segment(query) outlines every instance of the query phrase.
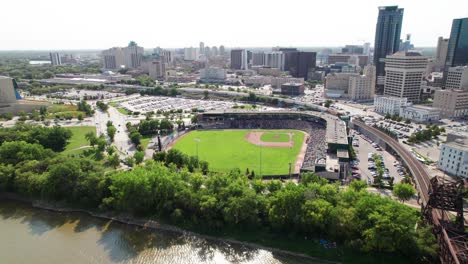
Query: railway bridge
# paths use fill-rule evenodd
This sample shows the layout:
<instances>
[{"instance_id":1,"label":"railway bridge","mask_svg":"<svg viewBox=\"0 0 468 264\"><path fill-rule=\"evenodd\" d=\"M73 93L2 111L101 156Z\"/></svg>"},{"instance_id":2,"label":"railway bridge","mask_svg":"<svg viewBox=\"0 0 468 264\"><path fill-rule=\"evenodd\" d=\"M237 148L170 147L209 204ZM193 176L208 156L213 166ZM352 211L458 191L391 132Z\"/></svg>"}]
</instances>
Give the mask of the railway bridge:
<instances>
[{"instance_id":1,"label":"railway bridge","mask_svg":"<svg viewBox=\"0 0 468 264\"><path fill-rule=\"evenodd\" d=\"M462 184L444 182L439 178L430 179L429 174L425 166L420 162L402 145L398 141L376 128L366 125L363 121L353 118L351 123L355 129L375 137L382 141L397 154L409 170L412 175L417 187L421 202L423 215L428 223L432 224L439 243L440 249L439 255L442 263L468 263L468 252L467 235L464 231L465 226L465 222L463 218L463 202L460 189L464 187ZM457 214L455 221L450 220L454 217L447 211L455 211Z\"/></svg>"}]
</instances>

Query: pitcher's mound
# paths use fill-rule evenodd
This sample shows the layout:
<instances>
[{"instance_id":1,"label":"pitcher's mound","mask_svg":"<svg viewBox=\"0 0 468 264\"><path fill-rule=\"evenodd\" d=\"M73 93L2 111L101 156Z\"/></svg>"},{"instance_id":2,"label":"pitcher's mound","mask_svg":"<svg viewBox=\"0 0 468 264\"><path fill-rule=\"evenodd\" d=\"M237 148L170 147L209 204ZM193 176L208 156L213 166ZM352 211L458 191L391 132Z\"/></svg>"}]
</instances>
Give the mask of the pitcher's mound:
<instances>
[{"instance_id":1,"label":"pitcher's mound","mask_svg":"<svg viewBox=\"0 0 468 264\"><path fill-rule=\"evenodd\" d=\"M289 137L289 142L265 142L261 140L261 136L266 132L251 132L247 134L245 139L249 142L256 145L261 146L269 147L284 148L293 147L294 143L293 138L293 133L287 133Z\"/></svg>"}]
</instances>

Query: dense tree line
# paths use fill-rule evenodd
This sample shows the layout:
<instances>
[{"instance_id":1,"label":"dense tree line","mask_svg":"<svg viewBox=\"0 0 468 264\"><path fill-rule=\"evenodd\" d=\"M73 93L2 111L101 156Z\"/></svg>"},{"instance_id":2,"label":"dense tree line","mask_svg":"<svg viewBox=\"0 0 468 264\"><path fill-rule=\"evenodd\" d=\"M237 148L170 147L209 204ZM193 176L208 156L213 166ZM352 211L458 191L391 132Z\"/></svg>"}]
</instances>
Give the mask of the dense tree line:
<instances>
[{"instance_id":1,"label":"dense tree line","mask_svg":"<svg viewBox=\"0 0 468 264\"><path fill-rule=\"evenodd\" d=\"M97 109L98 107L101 111L105 111L104 112L108 110L109 106L105 103L101 101L97 101L96 103Z\"/></svg>"},{"instance_id":2,"label":"dense tree line","mask_svg":"<svg viewBox=\"0 0 468 264\"><path fill-rule=\"evenodd\" d=\"M276 180L265 182L257 178L250 179L237 169L227 173L202 173L200 167L190 169L190 162L201 163L194 157L187 157L175 149L154 158L160 161L147 160L143 166L136 166L133 170L105 173L102 164L87 158L68 157L58 154L38 143L29 142L0 130L2 137L0 148L0 191L12 191L25 196L65 202L72 204L96 209L130 213L141 216L155 216L182 225L210 229L225 229L254 232L260 230L273 233L288 233L303 237L322 237L343 243L346 247L367 252L386 252L404 255L416 261L433 261L436 253L436 241L429 228L422 223L420 213L416 210L393 200L368 193L363 182L355 181L347 188L342 188L337 184L330 184L324 179L312 174L305 174L299 184L289 182L284 184ZM101 139L89 134L90 144L101 148ZM111 146L108 155L117 157ZM16 134L18 130L11 129L10 134Z\"/></svg>"},{"instance_id":3,"label":"dense tree line","mask_svg":"<svg viewBox=\"0 0 468 264\"><path fill-rule=\"evenodd\" d=\"M343 242L346 246L368 252L393 252L417 259L435 257L435 239L427 227L421 223L419 213L415 210L397 202L368 193L357 184L356 188L341 189L335 184L331 184L313 175L298 185L290 182L285 184L275 180L265 183L258 179L250 180L238 170L234 170L229 173L204 176L198 172L191 173L185 168L180 169L173 165L165 166L150 160L143 166L136 167L132 170L104 174L101 166L95 162L88 159L51 156L41 145L15 142L23 153L30 153L19 158L13 155L14 151L9 151L11 143L4 143L0 148L0 189L17 192L25 195L68 202L91 207L169 219L174 222L209 228L234 228L254 231L260 229L272 232L287 232L309 236L320 236Z\"/></svg>"},{"instance_id":4,"label":"dense tree line","mask_svg":"<svg viewBox=\"0 0 468 264\"><path fill-rule=\"evenodd\" d=\"M152 136L157 135L159 130L162 134L166 134L172 132L174 125L167 119L157 120L159 119L146 119L148 120L143 120L139 123L138 128L138 130L141 135L148 136Z\"/></svg>"},{"instance_id":5,"label":"dense tree line","mask_svg":"<svg viewBox=\"0 0 468 264\"><path fill-rule=\"evenodd\" d=\"M439 128L439 126L435 125L427 125L427 128L423 130L417 132L413 134L408 138L408 142L413 143L417 143L422 142L436 138L442 133L446 131L444 127Z\"/></svg>"},{"instance_id":6,"label":"dense tree line","mask_svg":"<svg viewBox=\"0 0 468 264\"><path fill-rule=\"evenodd\" d=\"M86 112L84 113L88 116L92 116L94 114L94 110L92 108L86 101L82 100L77 104L78 110L79 111Z\"/></svg>"},{"instance_id":7,"label":"dense tree line","mask_svg":"<svg viewBox=\"0 0 468 264\"><path fill-rule=\"evenodd\" d=\"M141 95L145 95L162 96L170 96L174 97L180 94L175 87L174 87L169 90L170 89L165 89L160 86L158 86L153 89L148 89L141 91L140 92Z\"/></svg>"},{"instance_id":8,"label":"dense tree line","mask_svg":"<svg viewBox=\"0 0 468 264\"><path fill-rule=\"evenodd\" d=\"M29 143L36 143L41 145L45 148L51 149L55 151L62 151L65 147L68 141L72 135L71 131L65 128L57 126L51 127L42 127L29 124L19 123L12 128L0 128L0 144L10 141L23 141Z\"/></svg>"},{"instance_id":9,"label":"dense tree line","mask_svg":"<svg viewBox=\"0 0 468 264\"><path fill-rule=\"evenodd\" d=\"M130 80L122 80L118 82L124 84L137 85L151 87L155 85L155 80L153 80L150 76L146 74L143 74L138 76L134 79Z\"/></svg>"},{"instance_id":10,"label":"dense tree line","mask_svg":"<svg viewBox=\"0 0 468 264\"><path fill-rule=\"evenodd\" d=\"M138 150L143 150L143 146L141 144L142 135L135 126L134 126L129 122L127 122L126 126L131 142L135 145Z\"/></svg>"},{"instance_id":11,"label":"dense tree line","mask_svg":"<svg viewBox=\"0 0 468 264\"><path fill-rule=\"evenodd\" d=\"M163 151L155 152L153 155L153 159L158 162L162 162L168 166L173 163L177 168L188 168L189 172L193 172L197 170L201 172L206 175L209 170L209 163L206 161L200 161L197 156L190 156L176 149L171 149L167 152Z\"/></svg>"},{"instance_id":12,"label":"dense tree line","mask_svg":"<svg viewBox=\"0 0 468 264\"><path fill-rule=\"evenodd\" d=\"M0 75L9 76L16 79L20 81L27 79L45 79L54 77L56 74L67 73L100 73L100 64L76 65L62 65L56 66L44 64L45 65L33 65L29 64L29 60L9 59L0 61Z\"/></svg>"}]
</instances>

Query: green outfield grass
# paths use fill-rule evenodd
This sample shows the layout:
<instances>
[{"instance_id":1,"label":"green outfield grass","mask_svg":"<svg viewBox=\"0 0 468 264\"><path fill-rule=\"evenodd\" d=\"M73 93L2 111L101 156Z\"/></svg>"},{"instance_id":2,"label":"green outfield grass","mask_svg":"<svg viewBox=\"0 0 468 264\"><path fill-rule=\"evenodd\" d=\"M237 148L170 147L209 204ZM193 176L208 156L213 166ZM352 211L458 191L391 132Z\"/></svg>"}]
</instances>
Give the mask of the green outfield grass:
<instances>
[{"instance_id":1,"label":"green outfield grass","mask_svg":"<svg viewBox=\"0 0 468 264\"><path fill-rule=\"evenodd\" d=\"M280 133L265 133L261 135L261 141L268 142L288 142L290 141L290 137L289 134L282 132Z\"/></svg>"},{"instance_id":2,"label":"green outfield grass","mask_svg":"<svg viewBox=\"0 0 468 264\"><path fill-rule=\"evenodd\" d=\"M91 131L96 133L96 127L92 126L79 126L75 127L64 127L67 129L71 130L73 134L71 138L69 140L67 145L65 149L62 153L65 154L77 154L83 152L77 149L81 147L89 145L88 144L88 142L85 137L85 134Z\"/></svg>"},{"instance_id":3,"label":"green outfield grass","mask_svg":"<svg viewBox=\"0 0 468 264\"><path fill-rule=\"evenodd\" d=\"M243 173L247 168L251 171L254 170L256 175L260 175L260 155L262 166L262 175L289 174L289 164L291 161L293 169L296 158L301 148L304 139L304 135L301 131L295 130L210 130L206 131L194 131L181 138L173 147L189 155L197 156L197 144L196 139L198 139L198 152L200 160L205 160L209 162L210 171L228 171L234 168L239 168ZM293 139L295 145L291 148L280 148L260 147L250 143L245 140L246 135L253 131L259 131L274 135L290 133L294 134Z\"/></svg>"}]
</instances>

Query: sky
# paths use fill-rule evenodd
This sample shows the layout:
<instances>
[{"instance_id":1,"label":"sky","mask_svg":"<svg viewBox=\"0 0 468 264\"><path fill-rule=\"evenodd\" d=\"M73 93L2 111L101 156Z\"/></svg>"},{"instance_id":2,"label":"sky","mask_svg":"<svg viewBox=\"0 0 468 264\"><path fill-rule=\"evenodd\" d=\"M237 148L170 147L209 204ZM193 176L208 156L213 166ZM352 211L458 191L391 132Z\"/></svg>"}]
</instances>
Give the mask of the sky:
<instances>
[{"instance_id":1,"label":"sky","mask_svg":"<svg viewBox=\"0 0 468 264\"><path fill-rule=\"evenodd\" d=\"M373 46L378 6L397 5L405 9L403 18L402 39L406 33L412 33L412 42L417 47L435 47L439 36L449 37L452 20L455 18L468 17L468 0L323 0L164 0L6 0L1 3L0 28L0 50L55 50L78 49L102 49L118 46L126 46L131 39L146 48L160 47L167 48L197 47L202 40L206 46L251 47L293 46L300 47L333 47L370 42Z\"/></svg>"}]
</instances>

